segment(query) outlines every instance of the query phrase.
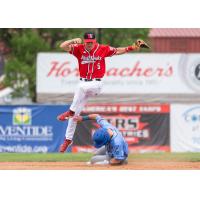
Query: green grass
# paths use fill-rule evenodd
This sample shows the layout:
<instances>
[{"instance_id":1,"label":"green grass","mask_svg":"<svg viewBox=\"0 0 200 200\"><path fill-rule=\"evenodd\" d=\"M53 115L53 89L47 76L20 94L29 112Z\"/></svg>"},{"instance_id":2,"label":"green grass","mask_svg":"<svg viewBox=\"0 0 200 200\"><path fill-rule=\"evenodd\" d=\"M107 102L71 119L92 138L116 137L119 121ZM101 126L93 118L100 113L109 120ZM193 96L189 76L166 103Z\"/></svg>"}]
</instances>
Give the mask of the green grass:
<instances>
[{"instance_id":1,"label":"green grass","mask_svg":"<svg viewBox=\"0 0 200 200\"><path fill-rule=\"evenodd\" d=\"M91 158L92 154L88 153L67 153L63 154L57 153L49 153L45 154L41 153L0 153L0 162L52 162L76 162L87 161ZM200 162L200 153L145 153L143 154L130 154L129 157L129 161L142 161L146 160L149 161L153 160L158 161L175 161L180 162L184 161L195 162Z\"/></svg>"},{"instance_id":2,"label":"green grass","mask_svg":"<svg viewBox=\"0 0 200 200\"><path fill-rule=\"evenodd\" d=\"M45 154L41 153L0 153L0 162L63 162L67 161L71 162L80 161L88 161L91 157L92 154L86 153L79 153L75 154L69 153L62 154L58 153L49 153Z\"/></svg>"}]
</instances>

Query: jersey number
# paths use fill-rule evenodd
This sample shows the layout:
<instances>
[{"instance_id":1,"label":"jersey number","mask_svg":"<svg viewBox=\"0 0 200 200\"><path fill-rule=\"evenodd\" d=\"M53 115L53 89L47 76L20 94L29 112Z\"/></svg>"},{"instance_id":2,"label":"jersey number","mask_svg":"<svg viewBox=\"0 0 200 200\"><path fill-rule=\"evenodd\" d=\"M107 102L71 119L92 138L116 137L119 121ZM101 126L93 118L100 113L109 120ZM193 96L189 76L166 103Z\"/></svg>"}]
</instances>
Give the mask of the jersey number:
<instances>
[{"instance_id":1,"label":"jersey number","mask_svg":"<svg viewBox=\"0 0 200 200\"><path fill-rule=\"evenodd\" d=\"M97 69L99 70L101 66L100 67L100 63L97 64Z\"/></svg>"}]
</instances>

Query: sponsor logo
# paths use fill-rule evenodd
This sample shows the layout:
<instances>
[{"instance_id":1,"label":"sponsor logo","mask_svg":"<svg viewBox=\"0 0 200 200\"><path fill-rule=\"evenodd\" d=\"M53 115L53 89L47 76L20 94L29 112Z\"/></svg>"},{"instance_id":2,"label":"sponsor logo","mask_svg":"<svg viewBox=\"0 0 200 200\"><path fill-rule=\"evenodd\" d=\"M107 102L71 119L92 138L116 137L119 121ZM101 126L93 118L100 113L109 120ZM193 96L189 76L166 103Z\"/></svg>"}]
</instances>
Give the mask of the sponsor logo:
<instances>
[{"instance_id":1,"label":"sponsor logo","mask_svg":"<svg viewBox=\"0 0 200 200\"><path fill-rule=\"evenodd\" d=\"M191 128L192 132L196 132L199 133L200 131L200 106L198 106L196 107L190 108L190 109L186 111L183 115L184 120L187 124Z\"/></svg>"},{"instance_id":2,"label":"sponsor logo","mask_svg":"<svg viewBox=\"0 0 200 200\"><path fill-rule=\"evenodd\" d=\"M3 141L49 141L53 140L53 127L51 126L44 126L32 125L32 113L31 109L24 107L19 107L14 109L13 108L12 122L10 122L11 126L0 126L0 140Z\"/></svg>"},{"instance_id":3,"label":"sponsor logo","mask_svg":"<svg viewBox=\"0 0 200 200\"><path fill-rule=\"evenodd\" d=\"M46 146L33 146L35 147L28 145L8 145L4 146L0 145L0 152L13 152L28 153L34 152L35 153L47 153L48 151L48 147Z\"/></svg>"},{"instance_id":4,"label":"sponsor logo","mask_svg":"<svg viewBox=\"0 0 200 200\"><path fill-rule=\"evenodd\" d=\"M147 123L141 122L141 115L130 116L122 115L116 115L114 116L105 116L105 119L120 131L125 138L128 144L136 144L140 142L140 140L149 140L150 136L150 131L148 127L149 123ZM95 122L92 124L97 128L99 128L99 125ZM95 129L92 129L92 133L91 133L92 135Z\"/></svg>"},{"instance_id":5,"label":"sponsor logo","mask_svg":"<svg viewBox=\"0 0 200 200\"><path fill-rule=\"evenodd\" d=\"M169 109L170 109L168 104L161 104L143 104L125 105L91 105L89 104L84 107L83 112L92 112L103 113L101 112L108 113L112 112L119 113L133 113L131 112L138 113L169 113Z\"/></svg>"},{"instance_id":6,"label":"sponsor logo","mask_svg":"<svg viewBox=\"0 0 200 200\"><path fill-rule=\"evenodd\" d=\"M13 109L13 124L16 125L30 125L31 123L32 116L31 115L31 109L21 107L19 108Z\"/></svg>"},{"instance_id":7,"label":"sponsor logo","mask_svg":"<svg viewBox=\"0 0 200 200\"><path fill-rule=\"evenodd\" d=\"M93 38L93 34L87 34L88 39L92 39Z\"/></svg>"},{"instance_id":8,"label":"sponsor logo","mask_svg":"<svg viewBox=\"0 0 200 200\"><path fill-rule=\"evenodd\" d=\"M194 123L199 123L200 121L200 106L196 107L194 107L186 111L183 115L184 118L186 122L196 124Z\"/></svg>"},{"instance_id":9,"label":"sponsor logo","mask_svg":"<svg viewBox=\"0 0 200 200\"><path fill-rule=\"evenodd\" d=\"M185 54L181 56L179 63L179 72L183 80L187 85L189 88L196 92L200 92L200 59L197 59L192 62L190 62L189 55Z\"/></svg>"},{"instance_id":10,"label":"sponsor logo","mask_svg":"<svg viewBox=\"0 0 200 200\"><path fill-rule=\"evenodd\" d=\"M82 56L81 59L81 61L82 59L81 64L96 63L95 62L100 60L103 58L99 56L95 57L91 56Z\"/></svg>"},{"instance_id":11,"label":"sponsor logo","mask_svg":"<svg viewBox=\"0 0 200 200\"><path fill-rule=\"evenodd\" d=\"M192 87L196 90L200 92L200 60L198 60L194 62L191 66L190 72L189 75L190 81L192 81L192 83L190 83Z\"/></svg>"},{"instance_id":12,"label":"sponsor logo","mask_svg":"<svg viewBox=\"0 0 200 200\"><path fill-rule=\"evenodd\" d=\"M110 68L108 68L106 72L106 76L121 77L160 77L160 78L164 77L168 78L173 77L174 73L174 70L172 65L171 64L167 64L162 66L143 66L143 65L142 61L137 60L133 66L118 66ZM71 66L71 63L67 61L67 62L62 63L58 61L51 61L51 66L47 74L47 77L60 77L79 76L79 70L73 66ZM103 59L100 57L90 57L82 56L82 64L91 63Z\"/></svg>"}]
</instances>

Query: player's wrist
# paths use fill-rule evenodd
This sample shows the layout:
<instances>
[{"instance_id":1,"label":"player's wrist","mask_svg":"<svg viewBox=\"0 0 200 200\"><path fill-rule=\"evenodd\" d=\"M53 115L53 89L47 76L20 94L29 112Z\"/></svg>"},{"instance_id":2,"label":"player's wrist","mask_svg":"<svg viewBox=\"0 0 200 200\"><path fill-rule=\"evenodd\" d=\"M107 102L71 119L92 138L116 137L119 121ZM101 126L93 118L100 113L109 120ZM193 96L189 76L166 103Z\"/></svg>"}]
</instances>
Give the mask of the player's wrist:
<instances>
[{"instance_id":1,"label":"player's wrist","mask_svg":"<svg viewBox=\"0 0 200 200\"><path fill-rule=\"evenodd\" d=\"M76 40L75 39L71 39L70 41L69 39L69 44L76 44Z\"/></svg>"},{"instance_id":2,"label":"player's wrist","mask_svg":"<svg viewBox=\"0 0 200 200\"><path fill-rule=\"evenodd\" d=\"M125 51L128 52L133 51L138 49L139 48L135 45L131 45L133 46L129 46L125 48Z\"/></svg>"},{"instance_id":3,"label":"player's wrist","mask_svg":"<svg viewBox=\"0 0 200 200\"><path fill-rule=\"evenodd\" d=\"M71 40L71 44L81 44L82 42L81 38L75 38Z\"/></svg>"},{"instance_id":4,"label":"player's wrist","mask_svg":"<svg viewBox=\"0 0 200 200\"><path fill-rule=\"evenodd\" d=\"M129 46L125 48L125 51L128 52L133 51L135 49L131 46Z\"/></svg>"},{"instance_id":5,"label":"player's wrist","mask_svg":"<svg viewBox=\"0 0 200 200\"><path fill-rule=\"evenodd\" d=\"M87 114L86 116L82 116L82 121L90 120L89 116Z\"/></svg>"}]
</instances>

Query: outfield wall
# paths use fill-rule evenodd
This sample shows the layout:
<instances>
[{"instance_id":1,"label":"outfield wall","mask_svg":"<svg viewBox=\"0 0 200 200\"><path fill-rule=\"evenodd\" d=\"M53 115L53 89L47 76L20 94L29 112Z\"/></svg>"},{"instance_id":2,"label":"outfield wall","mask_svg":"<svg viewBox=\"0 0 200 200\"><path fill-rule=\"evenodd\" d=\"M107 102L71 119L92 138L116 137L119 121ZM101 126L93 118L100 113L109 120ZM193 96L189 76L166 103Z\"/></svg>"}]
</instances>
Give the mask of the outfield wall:
<instances>
[{"instance_id":1,"label":"outfield wall","mask_svg":"<svg viewBox=\"0 0 200 200\"><path fill-rule=\"evenodd\" d=\"M175 152L200 152L200 104L171 104L173 105L165 104L88 104L85 108L82 114L97 113L101 115L114 125L121 131L129 145L130 152L166 152L170 151ZM61 122L57 121L56 117L59 113L63 112L69 108L69 106L59 105L22 105L18 106L0 106L0 152L58 152L60 143L61 144L65 136L65 131L67 127L67 122ZM75 133L73 146L68 150L71 152L89 152L93 151L91 136L94 131L99 126L93 121L86 121L78 125Z\"/></svg>"}]
</instances>

